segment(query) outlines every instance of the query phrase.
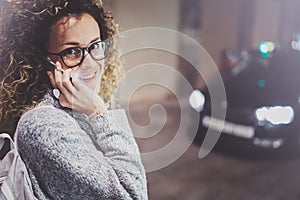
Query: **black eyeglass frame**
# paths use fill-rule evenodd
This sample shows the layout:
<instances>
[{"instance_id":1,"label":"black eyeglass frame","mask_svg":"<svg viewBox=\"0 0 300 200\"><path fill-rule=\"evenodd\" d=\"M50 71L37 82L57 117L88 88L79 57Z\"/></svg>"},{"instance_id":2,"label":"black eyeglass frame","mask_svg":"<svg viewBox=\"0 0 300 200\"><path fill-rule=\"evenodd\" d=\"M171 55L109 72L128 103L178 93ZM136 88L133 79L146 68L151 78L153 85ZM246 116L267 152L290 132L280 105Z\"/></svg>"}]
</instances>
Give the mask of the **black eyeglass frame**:
<instances>
[{"instance_id":1,"label":"black eyeglass frame","mask_svg":"<svg viewBox=\"0 0 300 200\"><path fill-rule=\"evenodd\" d=\"M90 44L86 47L78 47L80 46L70 47L65 49L57 53L49 52L47 52L47 54L52 55L60 56L61 59L64 64L69 68L73 68L77 66L81 65L85 57L85 51L87 51L90 56L95 60L99 61L105 59L107 57L109 50L110 44L110 40L108 39L100 41L96 41ZM79 63L73 66L70 66L65 63L63 56L64 52L65 52L71 49L75 49L73 48L77 48L81 50L81 59ZM90 49L91 46L98 43L102 43L105 44L104 55L104 57L100 59L95 58L91 53L90 53L92 49ZM49 59L51 58L47 57L47 61L49 61ZM53 63L51 60L51 64Z\"/></svg>"}]
</instances>

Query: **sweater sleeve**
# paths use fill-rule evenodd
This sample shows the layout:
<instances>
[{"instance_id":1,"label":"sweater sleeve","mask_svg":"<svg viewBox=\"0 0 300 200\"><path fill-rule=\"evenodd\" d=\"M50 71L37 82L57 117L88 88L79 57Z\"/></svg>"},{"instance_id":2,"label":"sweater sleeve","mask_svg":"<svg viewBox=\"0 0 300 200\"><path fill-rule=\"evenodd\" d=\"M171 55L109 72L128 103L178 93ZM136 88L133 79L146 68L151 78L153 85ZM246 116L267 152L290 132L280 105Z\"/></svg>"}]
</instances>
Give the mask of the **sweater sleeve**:
<instances>
[{"instance_id":1,"label":"sweater sleeve","mask_svg":"<svg viewBox=\"0 0 300 200\"><path fill-rule=\"evenodd\" d=\"M107 162L112 166L120 181L128 192L133 193L129 191L144 191L133 198L140 199L147 199L146 190L146 183L145 172L143 167L141 167L141 163L139 151L130 127L124 110L119 109L106 112L106 113L95 116L88 120L93 130L94 135L92 137L96 143L97 146L101 151L107 159ZM127 182L132 184L124 184Z\"/></svg>"},{"instance_id":2,"label":"sweater sleeve","mask_svg":"<svg viewBox=\"0 0 300 200\"><path fill-rule=\"evenodd\" d=\"M54 199L147 199L146 182L145 173L140 158L137 146L132 135L127 133L121 129L113 128L118 126L114 120L113 113L108 113L100 116L96 116L88 122L93 129L92 136L81 128L76 120L63 111L52 107L41 107L26 113L20 120L17 129L18 136L17 141L18 147L23 159L38 183L45 196Z\"/></svg>"}]
</instances>

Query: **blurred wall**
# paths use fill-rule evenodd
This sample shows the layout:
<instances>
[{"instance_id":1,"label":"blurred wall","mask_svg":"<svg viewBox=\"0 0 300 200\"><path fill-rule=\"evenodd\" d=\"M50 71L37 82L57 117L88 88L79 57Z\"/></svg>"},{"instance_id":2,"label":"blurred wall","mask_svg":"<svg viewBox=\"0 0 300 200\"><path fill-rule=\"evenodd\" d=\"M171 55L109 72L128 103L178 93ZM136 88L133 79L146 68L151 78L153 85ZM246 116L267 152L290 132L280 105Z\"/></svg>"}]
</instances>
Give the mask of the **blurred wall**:
<instances>
[{"instance_id":1,"label":"blurred wall","mask_svg":"<svg viewBox=\"0 0 300 200\"><path fill-rule=\"evenodd\" d=\"M201 43L216 63L219 66L221 50L225 48L231 48L236 49L237 47L239 17L240 11L241 0L203 0L203 4L202 33Z\"/></svg>"},{"instance_id":2,"label":"blurred wall","mask_svg":"<svg viewBox=\"0 0 300 200\"><path fill-rule=\"evenodd\" d=\"M279 43L280 31L280 27L283 9L282 1L274 0L256 0L255 3L255 9L253 12L254 17L254 21L252 29L252 38L251 45L250 45L253 49L257 48L260 42L263 41L273 41L277 43Z\"/></svg>"},{"instance_id":3,"label":"blurred wall","mask_svg":"<svg viewBox=\"0 0 300 200\"><path fill-rule=\"evenodd\" d=\"M265 40L271 40L277 42L283 47L288 48L290 39L295 29L294 24L298 21L300 31L300 22L297 18L296 13L300 5L300 0L199 0L201 6L201 10L196 6L186 6L190 9L194 8L194 12L201 12L201 15L192 15L182 9L184 4L188 4L193 3L193 0L153 0L149 1L143 0L106 0L109 4L119 26L121 32L135 28L148 27L161 27L173 29L187 34L203 45L203 46L219 67L220 61L221 51L225 49L256 49L260 41ZM142 50L123 56L125 63L125 70L128 71L143 64L152 63L158 63L166 65L175 69L181 69L180 73L188 76L194 72L183 72L192 68L185 67L178 61L178 57L170 53L150 49ZM149 101L165 98L171 92L166 89L153 85L141 88L131 97L134 102ZM183 25L183 18L189 18L192 16L197 16L201 22L197 26L196 33L189 27ZM171 76L167 76L168 80L171 84L176 84L176 79ZM181 48L175 37L173 41L174 48ZM151 76L155 77L155 74L145 74L145 76ZM141 76L136 79L142 79L145 77ZM127 80L126 84L133 84Z\"/></svg>"},{"instance_id":4,"label":"blurred wall","mask_svg":"<svg viewBox=\"0 0 300 200\"><path fill-rule=\"evenodd\" d=\"M143 0L112 0L112 8L116 19L120 25L120 30L122 31L134 28L152 26L162 27L174 29L177 29L179 15L178 14L178 4L179 0L153 0L149 1Z\"/></svg>"},{"instance_id":5,"label":"blurred wall","mask_svg":"<svg viewBox=\"0 0 300 200\"><path fill-rule=\"evenodd\" d=\"M136 28L151 27L162 27L177 30L179 15L179 0L153 0L149 1L141 0L110 0L109 5L114 15L116 21L119 25L120 33ZM127 72L146 64L151 69L151 63L157 63L165 65L175 69L177 68L177 56L170 53L158 50L145 49L143 50L139 50L122 56L126 73ZM171 92L168 89L155 84L149 84L140 88L130 97L132 102L136 102L153 101L163 99ZM150 73L146 73L142 76L137 76L136 79L151 79L151 75L155 81L155 76L159 76L161 74ZM135 84L135 80L125 80L119 91L125 90L130 87L130 84ZM175 85L176 81L175 77L169 76L164 77L168 80L169 84ZM124 93L120 93L120 101L123 105L128 98ZM177 50L177 38L173 38L170 45ZM121 43L121 47L126 44Z\"/></svg>"}]
</instances>

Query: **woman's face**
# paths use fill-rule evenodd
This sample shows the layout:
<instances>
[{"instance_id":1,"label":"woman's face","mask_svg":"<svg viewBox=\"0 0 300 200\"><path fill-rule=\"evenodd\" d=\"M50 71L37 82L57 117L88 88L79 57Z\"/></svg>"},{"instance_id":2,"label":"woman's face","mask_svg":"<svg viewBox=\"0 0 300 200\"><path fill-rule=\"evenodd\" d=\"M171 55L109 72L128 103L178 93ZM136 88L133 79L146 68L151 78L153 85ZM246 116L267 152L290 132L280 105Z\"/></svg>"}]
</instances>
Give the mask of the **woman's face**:
<instances>
[{"instance_id":1,"label":"woman's face","mask_svg":"<svg viewBox=\"0 0 300 200\"><path fill-rule=\"evenodd\" d=\"M49 35L48 52L58 53L68 48L73 47L88 47L93 43L101 40L100 35L100 30L98 25L95 19L91 15L87 14L83 14L83 15L79 17L75 16L70 16L59 19L58 21L51 26ZM72 68L73 72L71 73L78 73L81 82L97 92L99 92L100 85L104 67L104 59L99 61L93 59L89 53L85 50L84 58L82 63L76 67ZM59 61L62 65L63 70L69 68L65 65L60 56L54 55L49 55L49 56L53 62Z\"/></svg>"}]
</instances>

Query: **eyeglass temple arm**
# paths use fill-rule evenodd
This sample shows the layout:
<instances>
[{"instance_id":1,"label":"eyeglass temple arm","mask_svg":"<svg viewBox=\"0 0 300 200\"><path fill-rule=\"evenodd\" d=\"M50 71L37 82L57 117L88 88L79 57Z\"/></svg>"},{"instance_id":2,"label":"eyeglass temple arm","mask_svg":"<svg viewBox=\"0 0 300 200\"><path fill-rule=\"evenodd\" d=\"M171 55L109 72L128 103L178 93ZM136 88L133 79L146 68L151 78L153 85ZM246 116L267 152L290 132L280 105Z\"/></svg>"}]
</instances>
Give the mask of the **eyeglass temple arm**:
<instances>
[{"instance_id":1,"label":"eyeglass temple arm","mask_svg":"<svg viewBox=\"0 0 300 200\"><path fill-rule=\"evenodd\" d=\"M60 69L58 68L57 67L55 63L47 56L46 57L42 57L42 58L53 66L56 67L54 68L61 72L65 72L64 71L61 67ZM53 53L48 53L51 54Z\"/></svg>"}]
</instances>

